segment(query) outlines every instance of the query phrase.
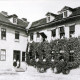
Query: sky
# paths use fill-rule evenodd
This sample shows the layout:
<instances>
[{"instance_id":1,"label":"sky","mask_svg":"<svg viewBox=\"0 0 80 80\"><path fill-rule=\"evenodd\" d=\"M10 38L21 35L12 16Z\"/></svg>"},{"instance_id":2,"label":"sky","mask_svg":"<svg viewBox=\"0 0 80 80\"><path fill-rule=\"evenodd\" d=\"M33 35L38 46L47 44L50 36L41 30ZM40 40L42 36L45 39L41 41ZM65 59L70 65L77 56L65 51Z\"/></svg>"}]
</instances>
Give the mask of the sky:
<instances>
[{"instance_id":1,"label":"sky","mask_svg":"<svg viewBox=\"0 0 80 80\"><path fill-rule=\"evenodd\" d=\"M0 12L3 11L9 12L7 13L10 15L15 14L19 17L18 18L22 19L20 18L25 18L28 20L26 21L33 22L42 18L46 17L46 13L49 12L51 12L57 14L57 12L61 10L64 6L68 6L73 8L78 7L80 7L80 0L0 0Z\"/></svg>"}]
</instances>

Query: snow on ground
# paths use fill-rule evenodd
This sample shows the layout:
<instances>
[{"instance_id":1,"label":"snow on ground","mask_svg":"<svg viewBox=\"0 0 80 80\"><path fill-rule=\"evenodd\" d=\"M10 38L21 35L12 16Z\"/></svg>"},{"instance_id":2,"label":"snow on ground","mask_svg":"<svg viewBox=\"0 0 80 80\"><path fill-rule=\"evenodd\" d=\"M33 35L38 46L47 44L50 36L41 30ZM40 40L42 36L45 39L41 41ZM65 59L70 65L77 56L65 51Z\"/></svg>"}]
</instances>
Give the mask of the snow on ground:
<instances>
[{"instance_id":1,"label":"snow on ground","mask_svg":"<svg viewBox=\"0 0 80 80\"><path fill-rule=\"evenodd\" d=\"M2 73L4 74L0 73L0 80L80 80L80 68L75 69L70 71L70 74L66 75L61 74L63 73L57 74L53 73L50 69L45 73L41 73L37 72L38 71L34 68L30 66L29 66L25 72L19 72L13 73L15 72L10 73L12 72L8 73L10 72L4 73L6 72Z\"/></svg>"}]
</instances>

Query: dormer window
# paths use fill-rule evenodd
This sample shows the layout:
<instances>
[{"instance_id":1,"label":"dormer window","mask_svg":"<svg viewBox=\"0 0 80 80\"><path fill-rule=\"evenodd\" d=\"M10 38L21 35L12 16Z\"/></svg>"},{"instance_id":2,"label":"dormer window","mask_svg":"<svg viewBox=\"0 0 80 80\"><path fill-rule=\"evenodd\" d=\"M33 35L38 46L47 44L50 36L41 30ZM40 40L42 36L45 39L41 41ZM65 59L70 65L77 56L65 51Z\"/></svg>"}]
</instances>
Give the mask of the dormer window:
<instances>
[{"instance_id":1,"label":"dormer window","mask_svg":"<svg viewBox=\"0 0 80 80\"><path fill-rule=\"evenodd\" d=\"M66 6L59 11L58 12L59 14L63 14L63 18L67 18L68 17L72 14L73 10L73 8Z\"/></svg>"},{"instance_id":2,"label":"dormer window","mask_svg":"<svg viewBox=\"0 0 80 80\"><path fill-rule=\"evenodd\" d=\"M68 13L69 12L65 11L63 13L63 18L64 18L68 17Z\"/></svg>"},{"instance_id":3,"label":"dormer window","mask_svg":"<svg viewBox=\"0 0 80 80\"><path fill-rule=\"evenodd\" d=\"M53 13L49 12L46 14L46 17L47 23L53 21L57 15Z\"/></svg>"},{"instance_id":4,"label":"dormer window","mask_svg":"<svg viewBox=\"0 0 80 80\"><path fill-rule=\"evenodd\" d=\"M13 23L17 24L15 23L17 23L17 18L13 18Z\"/></svg>"},{"instance_id":5,"label":"dormer window","mask_svg":"<svg viewBox=\"0 0 80 80\"><path fill-rule=\"evenodd\" d=\"M12 22L13 24L17 24L17 20L18 16L15 14L9 16L8 17L11 23Z\"/></svg>"},{"instance_id":6,"label":"dormer window","mask_svg":"<svg viewBox=\"0 0 80 80\"><path fill-rule=\"evenodd\" d=\"M48 16L48 21L50 21L50 16Z\"/></svg>"}]
</instances>

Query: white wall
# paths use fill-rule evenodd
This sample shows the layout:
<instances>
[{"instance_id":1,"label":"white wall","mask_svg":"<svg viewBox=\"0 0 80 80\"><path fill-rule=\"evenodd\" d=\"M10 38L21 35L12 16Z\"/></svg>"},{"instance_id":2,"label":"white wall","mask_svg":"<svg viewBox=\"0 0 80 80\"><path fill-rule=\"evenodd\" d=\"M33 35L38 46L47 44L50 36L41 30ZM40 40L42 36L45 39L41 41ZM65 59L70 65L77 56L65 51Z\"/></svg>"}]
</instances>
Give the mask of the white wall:
<instances>
[{"instance_id":1,"label":"white wall","mask_svg":"<svg viewBox=\"0 0 80 80\"><path fill-rule=\"evenodd\" d=\"M43 32L47 35L47 39L50 43L51 40L59 39L60 38L59 29L60 26L64 26L65 32L65 37L68 38L69 38L69 26L74 25L75 25L75 32L74 37L76 37L80 36L80 20L76 21L67 23L57 26L51 28L49 27L42 30L34 31L35 33L34 37L34 41L37 42L36 36L36 32L40 31L38 32ZM56 37L51 37L51 30L54 30L52 29L56 29ZM39 43L41 40L42 39L39 39ZM30 43L30 38L29 41Z\"/></svg>"},{"instance_id":2,"label":"white wall","mask_svg":"<svg viewBox=\"0 0 80 80\"><path fill-rule=\"evenodd\" d=\"M26 52L27 42L27 37L25 32L20 30L17 31L20 31L20 38L19 42L15 42L15 30L17 29L8 28L10 27L3 27L5 28L6 28L6 40L1 40L1 27L4 28L2 27L4 26L0 26L0 50L3 49L7 50L6 51L6 61L0 61L0 67L1 65L0 69L6 69L14 67L13 66L13 50L17 50L21 51L21 55L22 55L23 50L25 52ZM21 57L22 57L23 56L21 56Z\"/></svg>"}]
</instances>

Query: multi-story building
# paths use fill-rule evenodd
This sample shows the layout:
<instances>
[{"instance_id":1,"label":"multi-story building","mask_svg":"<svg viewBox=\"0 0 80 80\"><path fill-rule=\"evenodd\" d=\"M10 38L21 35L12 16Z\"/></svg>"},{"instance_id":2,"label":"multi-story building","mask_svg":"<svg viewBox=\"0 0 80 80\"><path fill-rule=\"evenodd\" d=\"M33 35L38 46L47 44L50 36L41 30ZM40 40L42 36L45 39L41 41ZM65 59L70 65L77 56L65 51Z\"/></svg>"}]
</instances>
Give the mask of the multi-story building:
<instances>
[{"instance_id":1,"label":"multi-story building","mask_svg":"<svg viewBox=\"0 0 80 80\"><path fill-rule=\"evenodd\" d=\"M26 57L26 52L25 54L26 50L27 44L27 39L26 28L28 25L27 19L24 18L20 19L19 19L17 15L13 14L14 15L8 15L7 12L2 11L1 13L0 11L0 69L12 69L14 66L19 67L24 67L26 58L25 55ZM13 61L17 62L17 65L13 63L15 62Z\"/></svg>"},{"instance_id":2,"label":"multi-story building","mask_svg":"<svg viewBox=\"0 0 80 80\"><path fill-rule=\"evenodd\" d=\"M73 37L79 37L80 35L80 7L74 8L69 7L65 6L64 8L59 11L58 10L58 14L56 14L49 12L47 13L45 18L39 20L32 23L31 27L29 28L29 32L28 41L30 42L34 41L35 42L39 42L47 40L50 42L51 40L60 39L64 38L64 37L68 38Z\"/></svg>"}]
</instances>

